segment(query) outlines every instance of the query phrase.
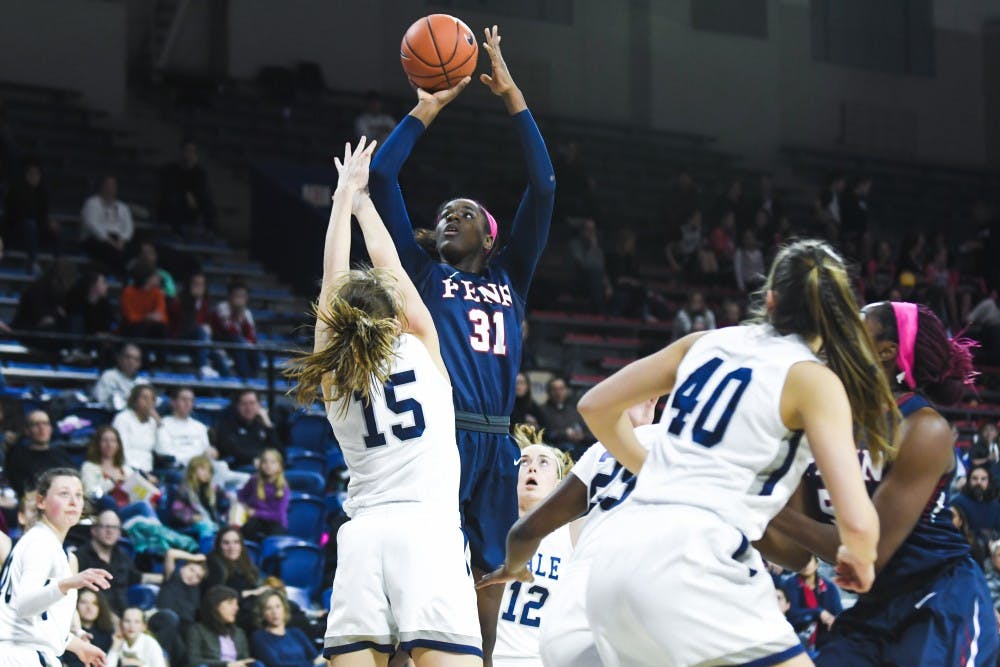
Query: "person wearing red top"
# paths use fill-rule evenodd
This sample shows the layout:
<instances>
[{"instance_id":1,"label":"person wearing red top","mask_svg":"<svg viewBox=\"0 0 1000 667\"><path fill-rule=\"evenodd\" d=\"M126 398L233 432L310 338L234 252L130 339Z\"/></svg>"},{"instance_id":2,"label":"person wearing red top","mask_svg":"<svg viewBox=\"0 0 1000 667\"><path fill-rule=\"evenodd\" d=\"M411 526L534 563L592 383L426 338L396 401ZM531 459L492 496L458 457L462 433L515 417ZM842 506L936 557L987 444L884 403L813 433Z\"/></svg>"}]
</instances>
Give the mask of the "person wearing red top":
<instances>
[{"instance_id":1,"label":"person wearing red top","mask_svg":"<svg viewBox=\"0 0 1000 667\"><path fill-rule=\"evenodd\" d=\"M165 295L160 287L159 276L153 268L146 264L140 264L133 273L133 284L124 288L121 295L122 333L127 336L151 338L164 338L167 332L168 316Z\"/></svg>"},{"instance_id":2,"label":"person wearing red top","mask_svg":"<svg viewBox=\"0 0 1000 667\"><path fill-rule=\"evenodd\" d=\"M189 276L177 298L171 302L170 321L172 338L208 343L212 339L212 327L210 323L212 312L207 294L207 282L204 273L199 271ZM214 378L219 376L218 369L225 370L225 364L219 352L206 348L199 348L192 353L196 357L200 375L204 378Z\"/></svg>"},{"instance_id":3,"label":"person wearing red top","mask_svg":"<svg viewBox=\"0 0 1000 667\"><path fill-rule=\"evenodd\" d=\"M251 312L248 307L248 288L246 284L237 282L229 285L226 301L219 303L212 313L211 320L212 338L217 341L249 344L246 349L229 351L239 376L243 378L255 378L260 365L259 351L249 346L257 344L256 326Z\"/></svg>"}]
</instances>

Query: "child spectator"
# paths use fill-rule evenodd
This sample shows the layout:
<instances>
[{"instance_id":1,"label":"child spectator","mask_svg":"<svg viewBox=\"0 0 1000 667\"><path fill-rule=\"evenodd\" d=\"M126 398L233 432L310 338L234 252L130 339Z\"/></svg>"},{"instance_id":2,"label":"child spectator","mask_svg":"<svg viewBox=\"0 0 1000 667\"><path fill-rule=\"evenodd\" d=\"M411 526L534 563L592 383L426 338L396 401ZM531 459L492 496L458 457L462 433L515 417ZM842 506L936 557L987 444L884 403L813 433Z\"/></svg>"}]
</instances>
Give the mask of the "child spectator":
<instances>
[{"instance_id":1,"label":"child spectator","mask_svg":"<svg viewBox=\"0 0 1000 667\"><path fill-rule=\"evenodd\" d=\"M156 397L153 387L147 384L134 386L130 394L127 408L118 413L111 424L118 432L120 436L126 464L139 471L148 473L153 470L153 454L156 449L162 420L155 409Z\"/></svg>"},{"instance_id":2,"label":"child spectator","mask_svg":"<svg viewBox=\"0 0 1000 667\"><path fill-rule=\"evenodd\" d=\"M200 538L214 535L225 520L225 510L228 504L225 494L214 482L212 460L207 456L194 456L188 463L183 484L178 491L171 507L172 516L178 526L195 530Z\"/></svg>"},{"instance_id":3,"label":"child spectator","mask_svg":"<svg viewBox=\"0 0 1000 667\"><path fill-rule=\"evenodd\" d=\"M238 493L238 498L246 507L249 519L242 529L243 535L248 539L259 541L268 536L284 533L287 526L287 513L291 492L285 479L282 454L277 449L267 449L262 453L257 466L257 472Z\"/></svg>"},{"instance_id":4,"label":"child spectator","mask_svg":"<svg viewBox=\"0 0 1000 667\"><path fill-rule=\"evenodd\" d=\"M76 607L80 622L80 629L90 635L90 643L107 653L111 649L113 637L116 631L115 620L106 598L101 592L97 592L87 589L82 589L78 594ZM83 664L76 655L68 652L62 655L65 667L82 667Z\"/></svg>"},{"instance_id":5,"label":"child spectator","mask_svg":"<svg viewBox=\"0 0 1000 667\"><path fill-rule=\"evenodd\" d=\"M248 288L246 284L237 282L229 286L226 300L217 305L211 317L211 324L213 340L224 342L257 345L257 334L254 319L248 307ZM246 379L256 377L260 364L260 358L256 348L229 350L239 376Z\"/></svg>"},{"instance_id":6,"label":"child spectator","mask_svg":"<svg viewBox=\"0 0 1000 667\"><path fill-rule=\"evenodd\" d=\"M98 427L88 447L85 460L81 467L81 475L85 494L91 498L101 498L100 507L109 509L122 508L129 504L129 496L121 484L134 470L125 463L124 452L120 436L115 428L108 425Z\"/></svg>"},{"instance_id":7,"label":"child spectator","mask_svg":"<svg viewBox=\"0 0 1000 667\"><path fill-rule=\"evenodd\" d=\"M115 637L109 652L106 667L116 667L120 664L124 667L166 667L166 662L164 658L164 650L154 637L146 633L146 625L143 611L137 607L128 607L124 612L121 619L121 634Z\"/></svg>"},{"instance_id":8,"label":"child spectator","mask_svg":"<svg viewBox=\"0 0 1000 667\"><path fill-rule=\"evenodd\" d=\"M790 610L785 614L807 648L812 651L821 648L837 616L843 611L839 588L831 581L819 576L817 572L818 562L814 555L803 570L783 582L782 587L790 604Z\"/></svg>"},{"instance_id":9,"label":"child spectator","mask_svg":"<svg viewBox=\"0 0 1000 667\"><path fill-rule=\"evenodd\" d=\"M149 383L147 379L138 377L138 372L142 365L142 351L138 346L132 343L125 343L120 347L116 356L116 367L105 370L93 388L92 396L95 401L112 410L119 411L126 407L128 399L136 385Z\"/></svg>"},{"instance_id":10,"label":"child spectator","mask_svg":"<svg viewBox=\"0 0 1000 667\"><path fill-rule=\"evenodd\" d=\"M133 284L125 287L121 294L122 332L125 336L152 338L162 338L166 336L168 320L165 295L160 286L160 277L152 266L141 262L133 272Z\"/></svg>"}]
</instances>

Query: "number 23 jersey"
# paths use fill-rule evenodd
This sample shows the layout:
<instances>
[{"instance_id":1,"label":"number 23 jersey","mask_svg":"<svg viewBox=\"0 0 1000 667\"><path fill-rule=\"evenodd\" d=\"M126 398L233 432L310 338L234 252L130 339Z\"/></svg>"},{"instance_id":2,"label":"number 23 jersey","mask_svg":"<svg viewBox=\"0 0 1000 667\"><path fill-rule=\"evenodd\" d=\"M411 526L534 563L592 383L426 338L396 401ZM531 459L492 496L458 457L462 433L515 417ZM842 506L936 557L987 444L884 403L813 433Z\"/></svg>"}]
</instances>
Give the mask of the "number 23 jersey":
<instances>
[{"instance_id":1,"label":"number 23 jersey","mask_svg":"<svg viewBox=\"0 0 1000 667\"><path fill-rule=\"evenodd\" d=\"M739 530L751 541L759 539L771 518L787 503L811 457L802 432L790 431L783 423L780 412L780 399L789 370L795 363L819 360L798 335L781 336L768 324L727 327L704 335L692 345L679 366L673 392L659 424L665 437L655 440L631 496L633 502L644 504L676 504L705 508Z\"/></svg>"},{"instance_id":2,"label":"number 23 jersey","mask_svg":"<svg viewBox=\"0 0 1000 667\"><path fill-rule=\"evenodd\" d=\"M343 402L329 404L327 416L342 450L350 475L344 510L352 518L365 509L390 503L415 502L433 504L458 517L458 497L460 462L455 439L455 418L451 395L451 384L434 362L423 343L410 333L399 336L389 381L383 386L373 384L368 404L357 395L346 399L346 408L342 409Z\"/></svg>"}]
</instances>

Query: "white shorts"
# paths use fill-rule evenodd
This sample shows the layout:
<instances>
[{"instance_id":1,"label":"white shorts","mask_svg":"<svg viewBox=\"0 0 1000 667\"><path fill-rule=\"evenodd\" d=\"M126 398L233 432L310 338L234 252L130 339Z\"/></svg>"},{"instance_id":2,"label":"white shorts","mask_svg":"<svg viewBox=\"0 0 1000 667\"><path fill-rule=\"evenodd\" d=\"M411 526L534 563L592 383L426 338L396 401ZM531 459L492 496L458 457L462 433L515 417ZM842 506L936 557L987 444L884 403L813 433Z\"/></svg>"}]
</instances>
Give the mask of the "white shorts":
<instances>
[{"instance_id":1,"label":"white shorts","mask_svg":"<svg viewBox=\"0 0 1000 667\"><path fill-rule=\"evenodd\" d=\"M793 658L805 649L777 606L773 584L758 552L752 548L744 535L709 511L681 505L637 505L630 502L600 528L602 548L592 562L586 596L587 615L602 660L607 667L691 667L705 665L753 663L762 667Z\"/></svg>"},{"instance_id":2,"label":"white shorts","mask_svg":"<svg viewBox=\"0 0 1000 667\"><path fill-rule=\"evenodd\" d=\"M49 656L43 659L40 653L35 649L22 646L18 646L8 642L0 642L0 667L59 667L61 662Z\"/></svg>"},{"instance_id":3,"label":"white shorts","mask_svg":"<svg viewBox=\"0 0 1000 667\"><path fill-rule=\"evenodd\" d=\"M474 585L465 554L465 545L456 510L453 516L415 506L395 504L388 508L369 510L344 524L338 532L338 560L324 645L326 657L367 649L390 654L397 648L408 651L418 647L482 656L482 646Z\"/></svg>"},{"instance_id":4,"label":"white shorts","mask_svg":"<svg viewBox=\"0 0 1000 667\"><path fill-rule=\"evenodd\" d=\"M540 651L544 667L601 667L602 665L586 614L586 594L592 559L576 551L570 561L562 565L560 573L560 585L547 602L545 623L541 626Z\"/></svg>"}]
</instances>

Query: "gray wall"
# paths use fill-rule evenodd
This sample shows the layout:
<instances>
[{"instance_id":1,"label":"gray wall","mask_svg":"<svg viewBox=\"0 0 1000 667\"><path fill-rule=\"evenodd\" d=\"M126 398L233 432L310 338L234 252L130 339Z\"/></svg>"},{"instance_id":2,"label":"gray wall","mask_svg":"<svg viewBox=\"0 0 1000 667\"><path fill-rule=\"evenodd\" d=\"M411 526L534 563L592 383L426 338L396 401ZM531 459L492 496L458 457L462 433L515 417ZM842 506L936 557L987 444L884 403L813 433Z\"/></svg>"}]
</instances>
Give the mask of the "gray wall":
<instances>
[{"instance_id":1,"label":"gray wall","mask_svg":"<svg viewBox=\"0 0 1000 667\"><path fill-rule=\"evenodd\" d=\"M82 91L88 104L115 113L121 112L124 104L126 60L126 17L124 3L82 2L78 0L6 0L0 4L3 18L0 22L0 79L15 82L60 87Z\"/></svg>"},{"instance_id":2,"label":"gray wall","mask_svg":"<svg viewBox=\"0 0 1000 667\"><path fill-rule=\"evenodd\" d=\"M961 11L936 7L937 29L934 77L897 76L820 63L811 59L808 0L769 0L769 38L763 40L692 30L689 0L655 2L575 0L573 25L543 24L468 10L461 17L474 28L498 21L503 27L507 59L532 106L549 113L620 122L647 118L654 127L697 131L719 136L723 147L768 163L782 144L821 146L847 145L887 154L965 163L985 162L984 86L981 19L992 10L986 1ZM398 64L398 40L410 21L439 8L418 1L374 0L363 4L341 0L291 0L275 12L272 0L241 0L230 4L230 69L235 77L252 77L260 66L306 59L320 62L331 87L353 90L376 88L403 94L408 90ZM637 24L635 11L646 11L650 52L649 95L635 95L636 81L628 69L629 54L636 51L629 34ZM465 95L470 103L492 103L476 90Z\"/></svg>"}]
</instances>

